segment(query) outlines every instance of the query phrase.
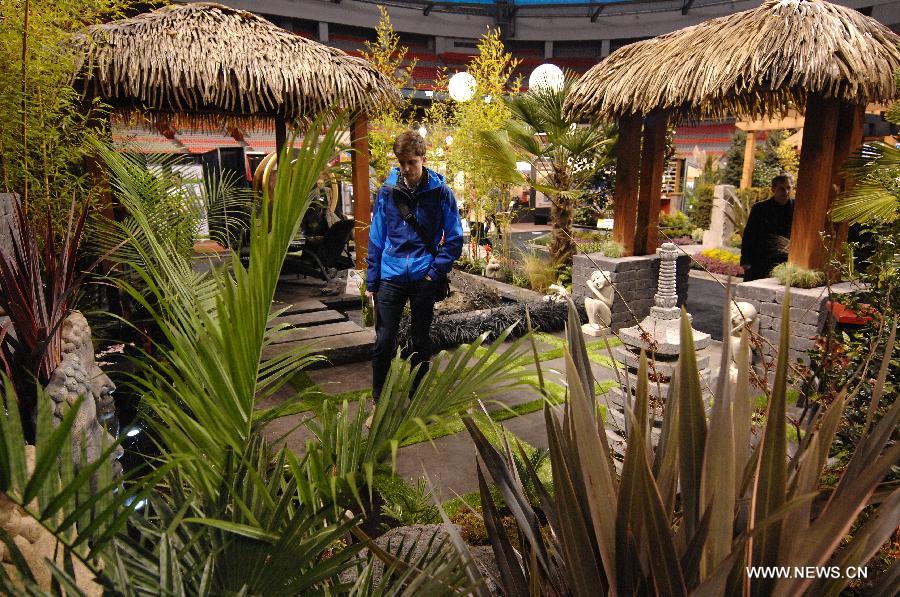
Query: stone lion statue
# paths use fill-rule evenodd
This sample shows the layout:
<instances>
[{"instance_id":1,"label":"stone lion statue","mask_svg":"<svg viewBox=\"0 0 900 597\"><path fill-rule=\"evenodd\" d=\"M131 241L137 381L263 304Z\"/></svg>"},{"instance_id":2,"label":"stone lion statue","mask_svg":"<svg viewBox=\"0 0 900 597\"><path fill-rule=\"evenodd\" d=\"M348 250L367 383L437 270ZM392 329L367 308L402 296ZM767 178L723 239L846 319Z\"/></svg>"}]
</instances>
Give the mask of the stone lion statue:
<instances>
[{"instance_id":1,"label":"stone lion statue","mask_svg":"<svg viewBox=\"0 0 900 597\"><path fill-rule=\"evenodd\" d=\"M79 311L73 311L65 320L62 327L62 360L52 374L46 391L54 403L54 424L58 425L80 396L85 396L80 405L72 431L72 445L74 462L77 469L80 465L83 453L89 463L95 462L104 450L115 441L110 432L117 433L117 424L112 394L116 386L96 363L90 329L86 319ZM114 477L121 473L121 465L118 461L124 451L119 445L111 456Z\"/></svg>"},{"instance_id":2,"label":"stone lion statue","mask_svg":"<svg viewBox=\"0 0 900 597\"><path fill-rule=\"evenodd\" d=\"M583 333L592 336L600 336L610 331L612 315L611 311L614 299L614 289L609 281L610 273L602 270L595 270L585 284L593 296L585 297L585 309L587 313L589 323L582 326Z\"/></svg>"}]
</instances>

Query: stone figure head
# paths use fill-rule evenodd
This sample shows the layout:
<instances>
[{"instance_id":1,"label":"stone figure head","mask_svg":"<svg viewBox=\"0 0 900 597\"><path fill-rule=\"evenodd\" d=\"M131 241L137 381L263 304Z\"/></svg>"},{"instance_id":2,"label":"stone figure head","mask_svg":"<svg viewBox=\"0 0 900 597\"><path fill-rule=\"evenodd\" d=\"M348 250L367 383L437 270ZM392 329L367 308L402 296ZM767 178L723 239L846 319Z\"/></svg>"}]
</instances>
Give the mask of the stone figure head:
<instances>
[{"instance_id":1,"label":"stone figure head","mask_svg":"<svg viewBox=\"0 0 900 597\"><path fill-rule=\"evenodd\" d=\"M72 431L73 457L76 467L80 465L82 452L89 462L95 462L104 449L114 442L112 435L101 425L101 420L114 415L114 405L112 396L115 386L111 380L98 366L94 357L90 328L81 312L73 311L63 322L61 363L53 372L46 390L54 403L54 423L58 424L80 396L84 396L79 408ZM112 455L114 476L121 472L121 466L117 461L124 451L118 446Z\"/></svg>"},{"instance_id":2,"label":"stone figure head","mask_svg":"<svg viewBox=\"0 0 900 597\"><path fill-rule=\"evenodd\" d=\"M732 330L731 334L739 337L741 330L746 329L753 331L757 331L757 310L751 303L743 302L732 303L730 309L731 326Z\"/></svg>"},{"instance_id":3,"label":"stone figure head","mask_svg":"<svg viewBox=\"0 0 900 597\"><path fill-rule=\"evenodd\" d=\"M609 283L607 278L608 274L607 274L601 270L595 270L591 275L589 280L598 290L602 289Z\"/></svg>"}]
</instances>

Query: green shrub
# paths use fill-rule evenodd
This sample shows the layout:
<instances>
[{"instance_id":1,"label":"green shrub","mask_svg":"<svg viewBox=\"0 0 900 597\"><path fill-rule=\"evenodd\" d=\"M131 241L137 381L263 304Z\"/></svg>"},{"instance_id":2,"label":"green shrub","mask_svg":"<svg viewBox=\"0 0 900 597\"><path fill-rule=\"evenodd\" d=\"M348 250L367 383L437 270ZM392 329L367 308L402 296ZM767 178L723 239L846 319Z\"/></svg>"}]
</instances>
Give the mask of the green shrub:
<instances>
[{"instance_id":1,"label":"green shrub","mask_svg":"<svg viewBox=\"0 0 900 597\"><path fill-rule=\"evenodd\" d=\"M396 475L385 475L377 480L376 487L384 502L382 506L382 514L391 518L406 526L418 524L432 524L439 523L441 519L437 506L435 506L432 494L428 489L424 478L420 478L415 485L410 485Z\"/></svg>"},{"instance_id":2,"label":"green shrub","mask_svg":"<svg viewBox=\"0 0 900 597\"><path fill-rule=\"evenodd\" d=\"M615 258L622 257L625 253L625 249L623 245L613 240L608 240L601 244L600 250L606 257Z\"/></svg>"},{"instance_id":3,"label":"green shrub","mask_svg":"<svg viewBox=\"0 0 900 597\"><path fill-rule=\"evenodd\" d=\"M699 184L694 191L696 204L691 217L694 226L703 229L709 229L711 221L711 215L714 197L714 185L710 184Z\"/></svg>"},{"instance_id":4,"label":"green shrub","mask_svg":"<svg viewBox=\"0 0 900 597\"><path fill-rule=\"evenodd\" d=\"M823 285L825 281L825 277L822 272L815 270L811 270L789 263L782 263L773 268L770 275L779 281L782 285L806 289L819 287Z\"/></svg>"},{"instance_id":5,"label":"green shrub","mask_svg":"<svg viewBox=\"0 0 900 597\"><path fill-rule=\"evenodd\" d=\"M662 233L669 238L673 238L690 236L693 228L689 217L682 212L677 210L670 214L661 214L659 220L659 228Z\"/></svg>"},{"instance_id":6,"label":"green shrub","mask_svg":"<svg viewBox=\"0 0 900 597\"><path fill-rule=\"evenodd\" d=\"M533 253L522 256L522 269L528 278L531 289L540 292L546 291L549 286L557 281L557 273L546 254Z\"/></svg>"}]
</instances>

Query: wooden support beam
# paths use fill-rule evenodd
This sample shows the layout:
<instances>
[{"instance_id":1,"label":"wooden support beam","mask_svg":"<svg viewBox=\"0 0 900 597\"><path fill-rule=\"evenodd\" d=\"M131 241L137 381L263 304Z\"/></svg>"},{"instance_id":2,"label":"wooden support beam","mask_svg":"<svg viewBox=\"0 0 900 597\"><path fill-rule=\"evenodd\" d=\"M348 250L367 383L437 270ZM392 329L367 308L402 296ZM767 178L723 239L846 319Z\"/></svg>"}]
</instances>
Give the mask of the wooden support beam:
<instances>
[{"instance_id":1,"label":"wooden support beam","mask_svg":"<svg viewBox=\"0 0 900 597\"><path fill-rule=\"evenodd\" d=\"M618 137L616 148L615 188L613 202L614 215L613 222L613 240L624 246L626 255L633 255L640 166L641 131L642 123L641 118L637 116L626 116L618 120Z\"/></svg>"},{"instance_id":2,"label":"wooden support beam","mask_svg":"<svg viewBox=\"0 0 900 597\"><path fill-rule=\"evenodd\" d=\"M833 196L832 181L840 101L810 93L807 100L806 121L809 125L804 127L799 167L789 255L789 262L808 269L822 269L824 262L824 248L820 234L825 231Z\"/></svg>"},{"instance_id":3,"label":"wooden support beam","mask_svg":"<svg viewBox=\"0 0 900 597\"><path fill-rule=\"evenodd\" d=\"M355 224L354 231L354 240L356 255L356 269L365 269L365 260L367 252L369 227L371 223L371 202L369 186L369 152L367 120L365 114L359 114L353 120L351 126L351 134L352 160L351 164L353 193L353 204Z\"/></svg>"},{"instance_id":4,"label":"wooden support beam","mask_svg":"<svg viewBox=\"0 0 900 597\"><path fill-rule=\"evenodd\" d=\"M752 186L752 176L754 167L756 144L756 131L748 131L746 139L742 175L740 185L741 190Z\"/></svg>"},{"instance_id":5,"label":"wooden support beam","mask_svg":"<svg viewBox=\"0 0 900 597\"><path fill-rule=\"evenodd\" d=\"M853 180L844 176L841 171L847 159L861 147L863 138L863 132L866 106L858 104L841 103L838 115L837 133L832 168L832 195L829 201L829 209L839 194L848 190L853 186ZM849 226L845 223L835 223L828 220L828 232L831 242L827 249L830 254L837 256L838 252L847 240ZM835 279L839 272L828 272L830 278Z\"/></svg>"},{"instance_id":6,"label":"wooden support beam","mask_svg":"<svg viewBox=\"0 0 900 597\"><path fill-rule=\"evenodd\" d=\"M276 151L276 155L280 156L283 149L287 142L287 126L285 117L280 115L275 117L275 129Z\"/></svg>"},{"instance_id":7,"label":"wooden support beam","mask_svg":"<svg viewBox=\"0 0 900 597\"><path fill-rule=\"evenodd\" d=\"M658 243L658 224L661 201L662 181L665 163L667 113L658 110L650 113L644 120L643 142L641 156L640 186L638 200L634 244L634 255L648 255L655 253Z\"/></svg>"}]
</instances>

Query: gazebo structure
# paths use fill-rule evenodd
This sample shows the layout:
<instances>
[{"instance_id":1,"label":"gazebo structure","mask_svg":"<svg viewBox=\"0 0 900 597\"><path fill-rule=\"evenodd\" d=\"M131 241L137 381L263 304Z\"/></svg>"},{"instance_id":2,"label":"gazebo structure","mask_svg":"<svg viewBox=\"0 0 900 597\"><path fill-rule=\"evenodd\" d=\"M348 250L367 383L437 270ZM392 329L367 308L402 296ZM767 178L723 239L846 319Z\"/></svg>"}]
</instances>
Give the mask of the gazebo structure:
<instances>
[{"instance_id":1,"label":"gazebo structure","mask_svg":"<svg viewBox=\"0 0 900 597\"><path fill-rule=\"evenodd\" d=\"M356 224L357 260L364 260L370 207L367 129L366 112L381 102L399 101L399 93L389 80L367 62L338 50L293 34L256 15L210 2L168 6L133 17L91 27L75 42L84 46L75 84L88 98L97 97L113 106L116 111L164 119L181 113L202 121L274 118L278 150L285 144L288 123L303 124L325 109L348 111L352 119L351 141L353 149L352 173Z\"/></svg>"},{"instance_id":2,"label":"gazebo structure","mask_svg":"<svg viewBox=\"0 0 900 597\"><path fill-rule=\"evenodd\" d=\"M666 128L669 123L737 115L757 118L782 115L793 109L805 115L789 261L805 268L821 269L826 255L820 234L827 229L829 211L836 194L845 184L838 171L848 155L861 145L864 108L869 103L888 103L897 97L894 74L900 67L900 36L858 11L819 0L767 0L761 6L621 48L587 72L574 86L566 109L576 117L617 120L619 131L614 209L614 239L624 245L628 255L649 255L656 250Z\"/></svg>"}]
</instances>

